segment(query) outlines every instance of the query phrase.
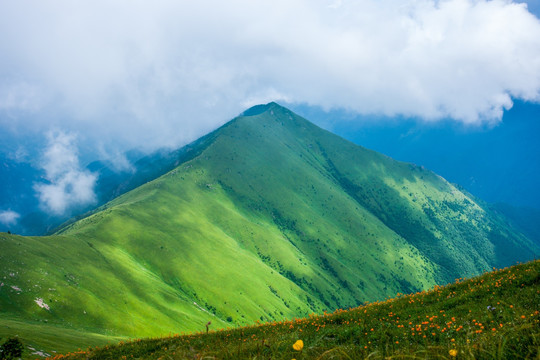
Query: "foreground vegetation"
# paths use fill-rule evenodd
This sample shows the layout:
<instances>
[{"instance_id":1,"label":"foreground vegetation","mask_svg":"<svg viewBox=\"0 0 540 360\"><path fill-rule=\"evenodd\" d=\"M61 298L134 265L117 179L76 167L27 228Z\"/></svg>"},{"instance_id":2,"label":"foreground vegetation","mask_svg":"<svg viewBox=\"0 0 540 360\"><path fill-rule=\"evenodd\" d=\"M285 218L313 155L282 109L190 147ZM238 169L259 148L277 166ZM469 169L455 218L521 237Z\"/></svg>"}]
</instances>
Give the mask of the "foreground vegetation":
<instances>
[{"instance_id":1,"label":"foreground vegetation","mask_svg":"<svg viewBox=\"0 0 540 360\"><path fill-rule=\"evenodd\" d=\"M338 310L331 314L313 315L308 318L262 324L214 332L179 335L165 338L137 340L58 356L50 359L331 359L436 359L540 359L540 260L527 263L494 271L469 280L459 279L453 284L410 295L398 294L397 298L367 304L350 310Z\"/></svg>"}]
</instances>

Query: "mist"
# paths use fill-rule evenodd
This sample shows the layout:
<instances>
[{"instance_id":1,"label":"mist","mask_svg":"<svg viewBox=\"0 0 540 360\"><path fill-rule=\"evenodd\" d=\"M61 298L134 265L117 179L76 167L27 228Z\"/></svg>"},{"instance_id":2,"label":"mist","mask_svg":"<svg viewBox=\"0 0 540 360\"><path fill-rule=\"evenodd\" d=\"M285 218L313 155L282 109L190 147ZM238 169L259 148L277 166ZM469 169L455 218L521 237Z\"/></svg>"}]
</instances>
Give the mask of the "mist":
<instances>
[{"instance_id":1,"label":"mist","mask_svg":"<svg viewBox=\"0 0 540 360\"><path fill-rule=\"evenodd\" d=\"M86 170L79 165L78 150L76 146L76 136L72 134L67 134L61 131L57 131L48 133L49 142L40 162L41 167L45 173L44 179L46 182L35 183L34 188L38 196L42 209L55 215L65 215L73 206L82 206L94 203L98 200L94 191L97 175Z\"/></svg>"}]
</instances>

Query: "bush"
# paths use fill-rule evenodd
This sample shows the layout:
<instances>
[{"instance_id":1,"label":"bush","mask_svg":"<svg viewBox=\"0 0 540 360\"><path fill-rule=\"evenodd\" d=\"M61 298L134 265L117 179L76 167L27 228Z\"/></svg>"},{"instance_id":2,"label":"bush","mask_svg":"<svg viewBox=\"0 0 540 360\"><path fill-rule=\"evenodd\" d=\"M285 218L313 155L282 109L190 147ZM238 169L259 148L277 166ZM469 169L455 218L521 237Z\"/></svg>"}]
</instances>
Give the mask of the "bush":
<instances>
[{"instance_id":1,"label":"bush","mask_svg":"<svg viewBox=\"0 0 540 360\"><path fill-rule=\"evenodd\" d=\"M22 355L23 350L23 346L21 342L18 338L8 338L0 347L0 359L5 360L20 358Z\"/></svg>"}]
</instances>

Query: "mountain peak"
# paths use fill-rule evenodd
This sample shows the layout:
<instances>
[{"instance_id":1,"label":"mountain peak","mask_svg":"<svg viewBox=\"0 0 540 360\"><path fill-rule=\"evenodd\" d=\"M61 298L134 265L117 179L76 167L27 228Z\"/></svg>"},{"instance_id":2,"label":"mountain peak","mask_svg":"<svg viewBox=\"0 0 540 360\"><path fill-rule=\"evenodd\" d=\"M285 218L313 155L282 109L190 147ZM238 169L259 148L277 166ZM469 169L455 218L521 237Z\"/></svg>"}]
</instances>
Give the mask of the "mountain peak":
<instances>
[{"instance_id":1,"label":"mountain peak","mask_svg":"<svg viewBox=\"0 0 540 360\"><path fill-rule=\"evenodd\" d=\"M250 108L241 113L240 116L255 116L263 113L277 107L282 108L284 108L275 102L270 102L266 104L261 104L253 106Z\"/></svg>"}]
</instances>

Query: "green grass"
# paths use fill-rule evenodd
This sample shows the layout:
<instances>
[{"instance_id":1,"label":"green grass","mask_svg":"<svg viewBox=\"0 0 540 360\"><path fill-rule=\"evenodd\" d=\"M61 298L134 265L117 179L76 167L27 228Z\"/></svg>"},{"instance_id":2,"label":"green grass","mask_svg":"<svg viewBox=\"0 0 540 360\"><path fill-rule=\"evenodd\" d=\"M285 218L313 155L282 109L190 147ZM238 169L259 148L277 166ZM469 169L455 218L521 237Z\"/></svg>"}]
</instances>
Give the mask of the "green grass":
<instances>
[{"instance_id":1,"label":"green grass","mask_svg":"<svg viewBox=\"0 0 540 360\"><path fill-rule=\"evenodd\" d=\"M202 330L210 320L214 329L252 324L256 321L279 321L383 299L394 294L419 291L463 277L474 276L492 268L532 259L540 252L536 245L477 200L426 169L397 161L355 145L319 128L276 104L270 104L228 123L193 148L192 155L171 171L113 200L81 220L68 224L53 236L28 238L0 233L0 327L7 318L42 325L45 333L48 327L74 330L111 337L144 337ZM58 344L44 349L50 351L75 345L58 337ZM42 299L50 309L40 308L36 299Z\"/></svg>"},{"instance_id":2,"label":"green grass","mask_svg":"<svg viewBox=\"0 0 540 360\"><path fill-rule=\"evenodd\" d=\"M12 337L17 337L24 345L23 358L28 359L32 359L39 358L46 354L51 355L69 352L81 347L94 346L102 346L111 343L117 343L128 338L106 336L85 331L80 331L54 326L45 326L42 321L33 323L27 320L18 320L11 318L0 316L0 344L6 339Z\"/></svg>"},{"instance_id":3,"label":"green grass","mask_svg":"<svg viewBox=\"0 0 540 360\"><path fill-rule=\"evenodd\" d=\"M469 280L460 280L453 284L423 292L372 303L349 310L338 310L331 314L317 315L290 321L275 322L215 332L190 334L156 339L141 339L100 348L91 348L78 354L60 355L56 359L288 359L450 359L539 359L540 352L540 260L491 272ZM291 346L298 340L302 340L304 344L302 351L295 351Z\"/></svg>"}]
</instances>

